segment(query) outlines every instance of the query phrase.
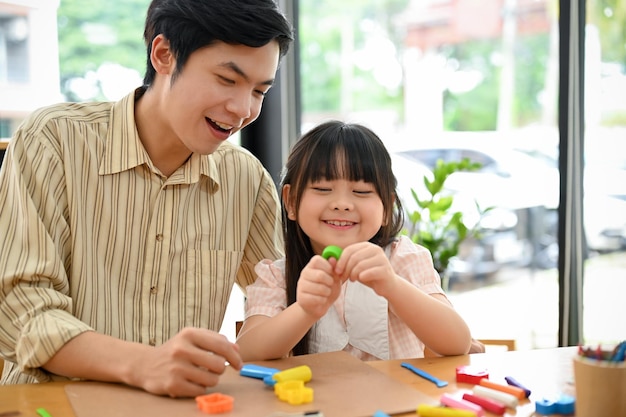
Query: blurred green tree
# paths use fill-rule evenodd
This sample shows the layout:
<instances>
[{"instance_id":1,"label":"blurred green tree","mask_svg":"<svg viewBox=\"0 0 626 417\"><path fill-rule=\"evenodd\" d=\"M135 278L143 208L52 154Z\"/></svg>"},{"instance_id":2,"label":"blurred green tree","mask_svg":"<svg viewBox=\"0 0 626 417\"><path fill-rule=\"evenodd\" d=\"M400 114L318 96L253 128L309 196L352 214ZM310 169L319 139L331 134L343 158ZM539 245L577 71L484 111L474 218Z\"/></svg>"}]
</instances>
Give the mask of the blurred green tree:
<instances>
[{"instance_id":1,"label":"blurred green tree","mask_svg":"<svg viewBox=\"0 0 626 417\"><path fill-rule=\"evenodd\" d=\"M623 42L626 38L626 3L622 0L588 0L588 5L587 10L588 16L587 20L598 27L601 41L602 55L602 61L618 63L622 65L622 71L626 71L626 49Z\"/></svg>"},{"instance_id":2,"label":"blurred green tree","mask_svg":"<svg viewBox=\"0 0 626 417\"><path fill-rule=\"evenodd\" d=\"M70 89L69 80L88 77L89 72L95 72L103 63L115 63L143 74L145 69L145 47L143 41L143 28L146 11L150 0L95 0L88 2L81 0L61 0L57 15L59 43L60 78L62 92L68 100L78 101L79 97ZM101 88L92 99L104 99Z\"/></svg>"},{"instance_id":3,"label":"blurred green tree","mask_svg":"<svg viewBox=\"0 0 626 417\"><path fill-rule=\"evenodd\" d=\"M302 104L304 112L334 113L344 111L391 109L401 112L403 98L401 84L395 89L381 84L375 77L373 69L356 65L357 55L365 53L368 41L376 36L385 38L395 45L403 43L394 23L394 18L407 8L408 0L380 0L376 1L346 0L339 2L332 0L300 0L299 5L300 9L299 30L297 37L301 47L301 56L300 65L302 88ZM388 57L377 56L374 51L369 58L373 61L381 62ZM395 58L399 60L399 49Z\"/></svg>"}]
</instances>

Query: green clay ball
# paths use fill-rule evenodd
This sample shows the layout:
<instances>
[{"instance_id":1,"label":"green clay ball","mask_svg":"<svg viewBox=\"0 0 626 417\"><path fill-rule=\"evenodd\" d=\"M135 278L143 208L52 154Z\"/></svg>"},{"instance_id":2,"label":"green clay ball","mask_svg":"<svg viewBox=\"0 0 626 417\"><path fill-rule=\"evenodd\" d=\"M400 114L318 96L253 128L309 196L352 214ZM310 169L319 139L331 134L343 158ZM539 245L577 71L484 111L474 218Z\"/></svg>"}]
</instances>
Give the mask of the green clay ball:
<instances>
[{"instance_id":1,"label":"green clay ball","mask_svg":"<svg viewBox=\"0 0 626 417\"><path fill-rule=\"evenodd\" d=\"M325 248L322 253L322 257L328 260L330 257L334 257L338 261L342 253L342 249L338 246L330 245Z\"/></svg>"}]
</instances>

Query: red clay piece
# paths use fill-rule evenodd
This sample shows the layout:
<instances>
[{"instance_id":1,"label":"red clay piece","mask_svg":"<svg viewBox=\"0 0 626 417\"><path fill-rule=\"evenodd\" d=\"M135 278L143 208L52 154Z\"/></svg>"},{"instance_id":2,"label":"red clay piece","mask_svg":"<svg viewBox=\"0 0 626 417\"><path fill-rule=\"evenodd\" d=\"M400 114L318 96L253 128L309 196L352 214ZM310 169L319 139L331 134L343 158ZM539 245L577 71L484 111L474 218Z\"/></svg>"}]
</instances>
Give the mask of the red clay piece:
<instances>
[{"instance_id":1,"label":"red clay piece","mask_svg":"<svg viewBox=\"0 0 626 417\"><path fill-rule=\"evenodd\" d=\"M489 378L489 375L486 369L469 366L458 366L456 369L456 382L473 384L478 385L481 379Z\"/></svg>"},{"instance_id":2,"label":"red clay piece","mask_svg":"<svg viewBox=\"0 0 626 417\"><path fill-rule=\"evenodd\" d=\"M474 403L480 406L485 410L498 415L504 415L506 411L506 405L503 404L495 400L489 398L477 396L473 394L469 393L464 393L462 398L467 401Z\"/></svg>"}]
</instances>

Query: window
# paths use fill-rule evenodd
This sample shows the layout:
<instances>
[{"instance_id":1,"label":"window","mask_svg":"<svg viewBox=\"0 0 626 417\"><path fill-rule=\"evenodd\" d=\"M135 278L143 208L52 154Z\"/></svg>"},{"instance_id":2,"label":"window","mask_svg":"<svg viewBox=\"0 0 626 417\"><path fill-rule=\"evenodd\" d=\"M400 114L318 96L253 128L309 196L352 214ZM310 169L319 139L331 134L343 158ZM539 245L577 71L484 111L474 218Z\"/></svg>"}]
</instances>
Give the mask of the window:
<instances>
[{"instance_id":1,"label":"window","mask_svg":"<svg viewBox=\"0 0 626 417\"><path fill-rule=\"evenodd\" d=\"M620 295L626 293L626 233L626 101L622 99L626 93L626 33L624 29L626 22L626 4L615 0L587 0L587 13L585 67L585 153L584 190L583 213L588 259L585 264L583 300L583 332L588 343L606 343L626 339L626 327L613 322L612 317L624 317L626 309Z\"/></svg>"},{"instance_id":2,"label":"window","mask_svg":"<svg viewBox=\"0 0 626 417\"><path fill-rule=\"evenodd\" d=\"M21 15L4 15L0 14L0 83L23 83L29 81L29 68L30 64L28 54L29 26L27 18Z\"/></svg>"},{"instance_id":3,"label":"window","mask_svg":"<svg viewBox=\"0 0 626 417\"><path fill-rule=\"evenodd\" d=\"M489 338L515 338L519 348L554 347L558 342L559 310L557 212L559 201L558 148L558 3L553 0L488 0L480 4L469 0L432 1L420 0L355 1L338 3L328 0L300 0L300 25L303 131L328 117L360 122L374 129L400 159L397 175L401 189L419 188L424 167L432 168L438 159L459 160L465 156L484 165L477 173L455 173L449 182L457 199L480 199L501 209L486 225L488 239L471 243L450 284L449 297L471 325L474 335ZM626 158L625 105L624 31L625 7L616 1L589 0L587 7L596 11L589 15L588 37L587 66L591 68L586 103L589 119L599 122L587 127L587 151L586 189L603 197L585 202L588 242L605 242L605 249L590 251L585 278L585 334L587 341L615 342L624 338L603 318L625 313L616 298L626 290L626 254L626 191ZM619 288L609 303L602 301L608 288Z\"/></svg>"},{"instance_id":4,"label":"window","mask_svg":"<svg viewBox=\"0 0 626 417\"><path fill-rule=\"evenodd\" d=\"M558 87L559 83L558 4L556 0L329 0L295 0L299 7L298 33L303 132L323 120L334 118L365 123L382 137L403 170L396 173L403 189L418 188L421 176L440 159L456 159L466 156L484 165L480 172L455 174L449 184L466 208L476 199L499 210L484 221L485 239L469 242L456 265L448 297L468 321L476 338L515 338L519 349L557 345L559 288L558 283L557 209L559 202L559 174ZM626 291L626 162L626 85L625 50L626 5L618 0L587 0L585 176L584 226L588 245L584 290L584 343L609 342L626 339L626 329L616 329L609 318L625 316L626 308L619 297ZM140 83L146 59L142 37L143 16L150 0L98 2L86 9L78 0L62 0L58 13L60 76L45 104L61 90L67 100L113 99ZM28 71L46 67L28 61L30 31L41 30L42 24L24 24L20 14L0 12L0 83L28 81ZM2 117L0 137L15 126ZM57 53L55 48L36 46L38 51ZM237 297L232 312L242 309ZM226 330L234 332L234 323L225 323ZM51 70L33 77L40 81Z\"/></svg>"},{"instance_id":5,"label":"window","mask_svg":"<svg viewBox=\"0 0 626 417\"><path fill-rule=\"evenodd\" d=\"M11 120L9 119L0 119L0 138L8 138L10 137L12 133L12 129Z\"/></svg>"},{"instance_id":6,"label":"window","mask_svg":"<svg viewBox=\"0 0 626 417\"><path fill-rule=\"evenodd\" d=\"M58 1L42 0L30 0L26 2L18 0L0 2L0 113L1 125L0 138L10 138L17 127L26 116L39 107L61 101L62 98L59 93L58 49L56 15Z\"/></svg>"}]
</instances>

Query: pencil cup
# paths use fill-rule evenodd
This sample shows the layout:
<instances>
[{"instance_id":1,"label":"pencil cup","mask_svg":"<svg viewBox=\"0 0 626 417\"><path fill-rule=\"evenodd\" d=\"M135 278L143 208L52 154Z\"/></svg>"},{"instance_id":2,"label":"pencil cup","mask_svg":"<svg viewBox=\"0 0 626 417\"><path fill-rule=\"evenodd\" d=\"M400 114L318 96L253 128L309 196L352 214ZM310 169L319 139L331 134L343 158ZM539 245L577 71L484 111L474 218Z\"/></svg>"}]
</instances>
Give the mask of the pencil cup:
<instances>
[{"instance_id":1,"label":"pencil cup","mask_svg":"<svg viewBox=\"0 0 626 417\"><path fill-rule=\"evenodd\" d=\"M574 366L575 391L576 395L575 412L576 417L622 416L626 416L626 362L612 362L581 357L574 357Z\"/></svg>"}]
</instances>

